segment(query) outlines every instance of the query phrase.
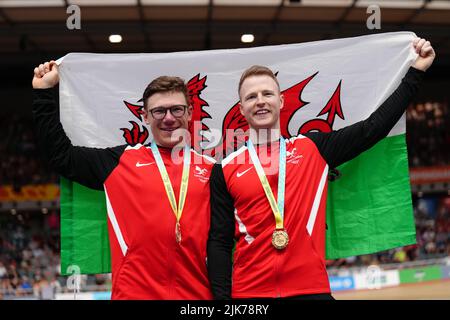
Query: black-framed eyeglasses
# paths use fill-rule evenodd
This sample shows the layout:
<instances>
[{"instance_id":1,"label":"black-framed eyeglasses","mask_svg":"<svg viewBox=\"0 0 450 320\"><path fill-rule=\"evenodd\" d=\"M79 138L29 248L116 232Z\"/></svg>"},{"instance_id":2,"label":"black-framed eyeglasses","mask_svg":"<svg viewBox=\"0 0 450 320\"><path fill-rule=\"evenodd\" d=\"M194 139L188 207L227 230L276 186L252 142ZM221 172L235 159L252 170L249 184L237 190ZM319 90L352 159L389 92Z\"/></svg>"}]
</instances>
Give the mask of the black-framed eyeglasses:
<instances>
[{"instance_id":1,"label":"black-framed eyeglasses","mask_svg":"<svg viewBox=\"0 0 450 320\"><path fill-rule=\"evenodd\" d=\"M155 120L161 120L165 117L168 110L169 110L173 117L177 118L181 118L185 113L188 106L184 105L172 105L174 106L166 107L158 107L150 109L149 110L152 116Z\"/></svg>"}]
</instances>

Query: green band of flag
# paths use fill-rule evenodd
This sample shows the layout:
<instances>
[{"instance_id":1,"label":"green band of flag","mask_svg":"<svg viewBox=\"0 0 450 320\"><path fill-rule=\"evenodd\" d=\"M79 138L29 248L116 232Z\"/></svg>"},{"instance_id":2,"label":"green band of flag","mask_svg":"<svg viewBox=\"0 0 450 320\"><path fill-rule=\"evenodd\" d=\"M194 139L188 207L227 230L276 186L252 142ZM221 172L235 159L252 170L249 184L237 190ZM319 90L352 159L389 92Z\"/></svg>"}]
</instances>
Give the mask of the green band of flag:
<instances>
[{"instance_id":1,"label":"green band of flag","mask_svg":"<svg viewBox=\"0 0 450 320\"><path fill-rule=\"evenodd\" d=\"M334 182L329 183L329 189L327 203L327 218L326 255L327 259L331 259L372 253L415 243L416 239L414 219L412 209L411 192L409 179L408 164L405 134L385 138L369 150L339 167L342 176Z\"/></svg>"}]
</instances>

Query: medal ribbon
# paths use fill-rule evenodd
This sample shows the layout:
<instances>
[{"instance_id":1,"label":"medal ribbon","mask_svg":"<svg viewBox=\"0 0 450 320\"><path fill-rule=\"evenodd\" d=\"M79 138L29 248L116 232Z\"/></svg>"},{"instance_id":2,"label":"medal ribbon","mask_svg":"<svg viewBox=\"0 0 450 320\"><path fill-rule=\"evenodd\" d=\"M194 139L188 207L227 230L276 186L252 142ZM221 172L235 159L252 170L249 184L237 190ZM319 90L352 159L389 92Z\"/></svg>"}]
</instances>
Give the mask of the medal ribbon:
<instances>
[{"instance_id":1,"label":"medal ribbon","mask_svg":"<svg viewBox=\"0 0 450 320\"><path fill-rule=\"evenodd\" d=\"M251 158L266 195L275 217L276 225L276 229L283 229L284 211L285 182L286 170L286 145L285 141L282 136L280 140L279 163L278 190L278 203L275 199L269 183L260 162L254 147L250 139L248 141L247 145L249 152Z\"/></svg>"},{"instance_id":2,"label":"medal ribbon","mask_svg":"<svg viewBox=\"0 0 450 320\"><path fill-rule=\"evenodd\" d=\"M162 179L164 184L165 190L172 209L175 215L177 221L177 225L179 224L184 206L187 193L188 183L189 178L190 156L190 149L187 144L184 148L184 156L182 178L179 195L179 201L178 206L175 196L171 182L165 166L162 159L159 151L157 145L153 142L151 144L151 148Z\"/></svg>"}]
</instances>

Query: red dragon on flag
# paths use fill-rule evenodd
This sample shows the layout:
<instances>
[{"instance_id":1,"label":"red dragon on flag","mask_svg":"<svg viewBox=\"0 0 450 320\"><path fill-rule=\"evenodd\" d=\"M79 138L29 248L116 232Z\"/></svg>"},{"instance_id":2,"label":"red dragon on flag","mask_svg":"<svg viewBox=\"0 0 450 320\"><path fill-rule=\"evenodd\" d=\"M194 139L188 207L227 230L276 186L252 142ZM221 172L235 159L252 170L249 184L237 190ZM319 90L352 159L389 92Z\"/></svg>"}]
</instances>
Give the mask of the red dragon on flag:
<instances>
[{"instance_id":1,"label":"red dragon on flag","mask_svg":"<svg viewBox=\"0 0 450 320\"><path fill-rule=\"evenodd\" d=\"M201 142L210 142L201 132L210 130L203 120L211 117L204 108L209 107L209 104L201 98L201 93L207 86L206 84L207 76L201 77L199 73L188 81L187 86L191 104L193 108L193 116L189 126L191 138L192 147L199 152L203 151L212 156L216 156L216 150L222 150L224 156L235 150L244 142L246 138L245 134L249 128L248 124L244 117L240 112L239 107L239 102L232 106L224 118L222 128L222 142L221 146L206 150L202 150ZM332 130L336 115L344 120L340 96L342 79L337 86L333 94L323 109L317 114L317 118L306 121L298 130L295 135L312 131L329 132ZM302 100L302 92L308 84L318 73L318 71L300 82L281 92L284 96L284 106L280 113L280 127L282 135L286 138L292 137L288 129L291 119L296 112L310 103ZM142 125L142 131L139 124L135 121L128 121L132 124L132 129L126 128L120 128L123 132L123 136L127 144L134 145L138 143L144 144L148 137L149 133L146 127ZM128 110L138 119L143 123L143 105L138 105L123 101ZM231 138L226 135L227 130L231 130L235 132L239 130L243 134L234 134ZM318 118L323 115L327 115L325 119ZM195 123L201 123L201 126L195 126Z\"/></svg>"}]
</instances>

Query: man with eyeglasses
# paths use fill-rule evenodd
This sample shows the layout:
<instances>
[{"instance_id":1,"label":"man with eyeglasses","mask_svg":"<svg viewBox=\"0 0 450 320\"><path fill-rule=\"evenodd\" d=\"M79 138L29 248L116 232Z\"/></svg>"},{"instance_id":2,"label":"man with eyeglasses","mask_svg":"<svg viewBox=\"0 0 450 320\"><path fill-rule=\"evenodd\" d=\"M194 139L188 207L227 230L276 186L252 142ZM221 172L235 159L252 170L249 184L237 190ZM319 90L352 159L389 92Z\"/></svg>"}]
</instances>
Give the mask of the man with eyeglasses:
<instances>
[{"instance_id":1,"label":"man with eyeglasses","mask_svg":"<svg viewBox=\"0 0 450 320\"><path fill-rule=\"evenodd\" d=\"M108 212L108 225L112 264L112 299L211 299L206 263L206 245L210 219L209 196L209 178L214 160L198 154L189 147L188 124L192 117L192 108L189 104L188 90L182 78L164 76L154 79L146 88L143 95L145 122L150 126L154 141L148 146L139 145L129 146L125 145L103 149L72 146L58 118L57 105L53 96L53 87L59 83L58 67L53 60L35 67L32 85L34 89L33 112L40 145L45 151L53 168L62 176L93 189L105 190Z\"/></svg>"}]
</instances>

